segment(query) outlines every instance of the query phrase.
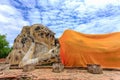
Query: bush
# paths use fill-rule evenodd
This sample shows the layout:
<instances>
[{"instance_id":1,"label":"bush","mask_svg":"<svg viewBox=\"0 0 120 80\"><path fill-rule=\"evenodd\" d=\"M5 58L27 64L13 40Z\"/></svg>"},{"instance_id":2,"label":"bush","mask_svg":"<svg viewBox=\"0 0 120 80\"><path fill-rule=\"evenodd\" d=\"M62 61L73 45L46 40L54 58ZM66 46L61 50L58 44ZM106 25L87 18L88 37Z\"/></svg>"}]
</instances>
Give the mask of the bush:
<instances>
[{"instance_id":1,"label":"bush","mask_svg":"<svg viewBox=\"0 0 120 80\"><path fill-rule=\"evenodd\" d=\"M7 40L6 39L6 35L1 35L0 33L0 58L4 58L8 55L11 50L11 47L10 49L9 44Z\"/></svg>"}]
</instances>

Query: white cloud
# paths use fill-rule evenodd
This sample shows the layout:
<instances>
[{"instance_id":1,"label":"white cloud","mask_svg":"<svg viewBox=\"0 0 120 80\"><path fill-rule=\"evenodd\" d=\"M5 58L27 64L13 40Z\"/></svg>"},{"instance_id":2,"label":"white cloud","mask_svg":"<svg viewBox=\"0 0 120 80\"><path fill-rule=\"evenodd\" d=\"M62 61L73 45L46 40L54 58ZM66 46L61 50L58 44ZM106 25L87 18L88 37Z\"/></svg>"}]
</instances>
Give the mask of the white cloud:
<instances>
[{"instance_id":1,"label":"white cloud","mask_svg":"<svg viewBox=\"0 0 120 80\"><path fill-rule=\"evenodd\" d=\"M120 5L120 0L85 0L85 4L90 7L90 6L93 7L98 8L102 8L109 4L116 5Z\"/></svg>"},{"instance_id":2,"label":"white cloud","mask_svg":"<svg viewBox=\"0 0 120 80\"><path fill-rule=\"evenodd\" d=\"M35 8L33 9L32 9L28 12L29 20L31 23L31 24L40 23L41 22L40 17L41 17L40 14L39 10Z\"/></svg>"},{"instance_id":3,"label":"white cloud","mask_svg":"<svg viewBox=\"0 0 120 80\"><path fill-rule=\"evenodd\" d=\"M7 18L1 14L0 15L0 22L4 23L9 22L5 19Z\"/></svg>"},{"instance_id":4,"label":"white cloud","mask_svg":"<svg viewBox=\"0 0 120 80\"><path fill-rule=\"evenodd\" d=\"M2 4L1 3L0 8L1 13L6 14L15 14L15 12L14 7L8 5L4 5Z\"/></svg>"},{"instance_id":5,"label":"white cloud","mask_svg":"<svg viewBox=\"0 0 120 80\"><path fill-rule=\"evenodd\" d=\"M19 1L25 6L30 8L34 8L36 4L35 1L36 0L17 0ZM22 5L21 4L21 6L22 6Z\"/></svg>"},{"instance_id":6,"label":"white cloud","mask_svg":"<svg viewBox=\"0 0 120 80\"><path fill-rule=\"evenodd\" d=\"M0 8L0 26L1 26L0 30L0 34L7 34L7 40L11 43L9 44L13 44L13 41L20 32L22 28L20 28L24 25L28 25L30 23L28 22L23 20L23 18L20 12L15 8L10 5L2 5L1 3Z\"/></svg>"},{"instance_id":7,"label":"white cloud","mask_svg":"<svg viewBox=\"0 0 120 80\"><path fill-rule=\"evenodd\" d=\"M119 28L120 24L120 16L115 16L117 17L111 17L105 18L107 17L103 18L97 18L93 20L89 23L85 24L82 24L75 28L75 30L80 32L87 33L95 34L98 33L96 34L108 33L113 32L120 31L120 26Z\"/></svg>"},{"instance_id":8,"label":"white cloud","mask_svg":"<svg viewBox=\"0 0 120 80\"><path fill-rule=\"evenodd\" d=\"M55 8L59 7L62 0L48 0L48 4L52 6L54 8Z\"/></svg>"},{"instance_id":9,"label":"white cloud","mask_svg":"<svg viewBox=\"0 0 120 80\"><path fill-rule=\"evenodd\" d=\"M7 33L7 39L9 40L10 44L12 44L14 39L19 33L24 25L31 25L35 23L42 23L42 24L47 26L56 33L56 37L60 37L64 31L64 30L68 29L72 29L80 32L87 33L107 33L116 31L120 31L120 15L119 17L120 11L120 0L2 0L0 3L0 26L2 26L0 29L0 33L5 34L3 33Z\"/></svg>"},{"instance_id":10,"label":"white cloud","mask_svg":"<svg viewBox=\"0 0 120 80\"><path fill-rule=\"evenodd\" d=\"M83 3L79 1L73 1L75 0L69 1L71 0L66 0L64 3L64 7L68 8L66 9L71 9L72 10L78 8L76 7L81 7L81 6Z\"/></svg>"},{"instance_id":11,"label":"white cloud","mask_svg":"<svg viewBox=\"0 0 120 80\"><path fill-rule=\"evenodd\" d=\"M0 3L0 4L4 5L5 4L6 5L10 5L10 0L1 0Z\"/></svg>"}]
</instances>

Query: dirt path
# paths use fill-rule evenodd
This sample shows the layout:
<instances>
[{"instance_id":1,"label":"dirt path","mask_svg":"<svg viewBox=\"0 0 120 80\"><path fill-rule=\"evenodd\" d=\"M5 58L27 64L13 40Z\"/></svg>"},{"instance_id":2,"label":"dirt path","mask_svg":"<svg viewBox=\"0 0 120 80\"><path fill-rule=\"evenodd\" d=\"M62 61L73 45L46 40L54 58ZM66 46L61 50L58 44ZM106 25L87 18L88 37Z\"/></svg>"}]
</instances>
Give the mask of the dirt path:
<instances>
[{"instance_id":1,"label":"dirt path","mask_svg":"<svg viewBox=\"0 0 120 80\"><path fill-rule=\"evenodd\" d=\"M20 69L12 69L14 70L4 71L4 72L0 74L0 78L7 77L14 77L27 76L32 77L32 80L120 80L120 71L104 71L104 73L102 74L91 74L86 71L86 70L70 69L65 69L64 72L60 73L54 73L50 70L52 69L37 69L33 71L29 72L22 72L22 70Z\"/></svg>"}]
</instances>

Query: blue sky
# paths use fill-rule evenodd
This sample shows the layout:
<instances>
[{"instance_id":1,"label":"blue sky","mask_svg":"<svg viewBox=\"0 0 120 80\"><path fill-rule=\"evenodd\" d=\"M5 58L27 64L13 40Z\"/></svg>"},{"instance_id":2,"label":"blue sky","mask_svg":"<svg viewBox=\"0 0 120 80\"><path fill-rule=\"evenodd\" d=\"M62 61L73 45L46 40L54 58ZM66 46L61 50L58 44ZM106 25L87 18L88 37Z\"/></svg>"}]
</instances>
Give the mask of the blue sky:
<instances>
[{"instance_id":1,"label":"blue sky","mask_svg":"<svg viewBox=\"0 0 120 80\"><path fill-rule=\"evenodd\" d=\"M10 43L10 46L12 46L14 40L21 31L22 27L26 25L31 25L36 23L40 23L47 26L48 27L56 33L56 37L58 37L59 38L66 29L70 29L84 33L95 34L100 34L114 32L120 31L120 0L1 0L0 3L0 34L7 34L7 39Z\"/></svg>"}]
</instances>

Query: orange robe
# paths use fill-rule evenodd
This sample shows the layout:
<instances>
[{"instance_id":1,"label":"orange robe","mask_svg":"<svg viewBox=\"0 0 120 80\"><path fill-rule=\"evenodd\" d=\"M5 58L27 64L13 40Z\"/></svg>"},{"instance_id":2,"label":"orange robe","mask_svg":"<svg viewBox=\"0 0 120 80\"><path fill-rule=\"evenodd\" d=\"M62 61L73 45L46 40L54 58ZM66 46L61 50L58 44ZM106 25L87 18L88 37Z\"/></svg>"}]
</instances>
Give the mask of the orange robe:
<instances>
[{"instance_id":1,"label":"orange robe","mask_svg":"<svg viewBox=\"0 0 120 80\"><path fill-rule=\"evenodd\" d=\"M120 32L111 33L107 34L85 34L81 33L71 30L66 30L63 34L59 39L60 45L60 55L62 62L65 66L74 67L86 67L87 64L99 64L104 68L116 68L120 69Z\"/></svg>"}]
</instances>

